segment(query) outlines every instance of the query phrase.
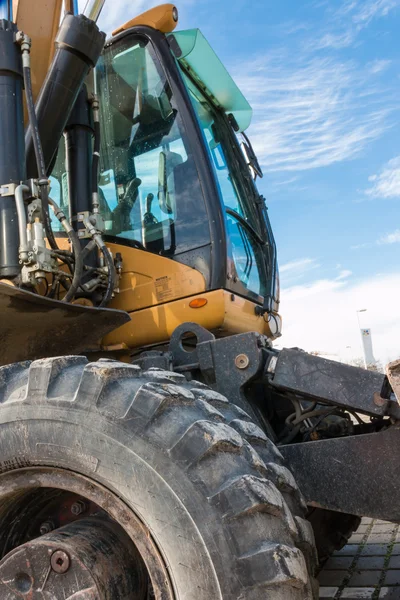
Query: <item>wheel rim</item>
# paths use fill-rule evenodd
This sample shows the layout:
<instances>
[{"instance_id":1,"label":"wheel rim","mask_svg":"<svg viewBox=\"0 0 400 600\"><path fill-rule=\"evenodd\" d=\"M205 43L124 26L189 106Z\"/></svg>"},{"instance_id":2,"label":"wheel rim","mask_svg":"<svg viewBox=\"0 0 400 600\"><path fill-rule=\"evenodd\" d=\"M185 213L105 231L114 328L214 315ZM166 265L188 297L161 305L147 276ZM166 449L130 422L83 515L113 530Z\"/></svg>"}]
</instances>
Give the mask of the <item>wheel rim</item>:
<instances>
[{"instance_id":1,"label":"wheel rim","mask_svg":"<svg viewBox=\"0 0 400 600\"><path fill-rule=\"evenodd\" d=\"M39 599L50 597L55 600L69 598L83 600L146 600L152 598L159 600L173 600L174 596L164 561L149 531L133 511L109 489L79 474L61 469L33 467L5 473L0 476L0 597L8 599L19 598Z\"/></svg>"}]
</instances>

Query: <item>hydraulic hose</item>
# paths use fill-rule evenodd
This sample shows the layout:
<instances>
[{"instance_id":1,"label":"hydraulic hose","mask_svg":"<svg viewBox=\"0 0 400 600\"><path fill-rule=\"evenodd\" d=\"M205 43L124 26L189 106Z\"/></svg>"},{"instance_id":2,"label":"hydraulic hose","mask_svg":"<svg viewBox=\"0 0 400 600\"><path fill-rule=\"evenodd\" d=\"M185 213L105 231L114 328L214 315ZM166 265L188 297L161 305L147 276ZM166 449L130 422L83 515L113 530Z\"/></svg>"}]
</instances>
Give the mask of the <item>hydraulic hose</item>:
<instances>
[{"instance_id":1,"label":"hydraulic hose","mask_svg":"<svg viewBox=\"0 0 400 600\"><path fill-rule=\"evenodd\" d=\"M96 244L103 256L106 265L108 269L108 276L106 292L99 306L101 307L106 306L111 299L115 286L116 276L116 272L112 255L108 249L101 235L97 231L94 226L94 224L89 216L89 219L83 219L83 222L91 235L93 240Z\"/></svg>"},{"instance_id":2,"label":"hydraulic hose","mask_svg":"<svg viewBox=\"0 0 400 600\"><path fill-rule=\"evenodd\" d=\"M82 258L84 262L86 258L94 249L95 249L97 245L95 241L93 239L88 242L88 243L82 250Z\"/></svg>"},{"instance_id":3,"label":"hydraulic hose","mask_svg":"<svg viewBox=\"0 0 400 600\"><path fill-rule=\"evenodd\" d=\"M112 256L110 252L106 246L103 240L101 240L102 244L98 246L103 255L105 261L108 268L108 275L107 286L105 294L99 306L101 307L106 306L111 299L114 290L115 282L115 267L113 261Z\"/></svg>"},{"instance_id":4,"label":"hydraulic hose","mask_svg":"<svg viewBox=\"0 0 400 600\"><path fill-rule=\"evenodd\" d=\"M80 241L77 234L74 230L63 212L54 200L50 198L48 200L53 210L56 217L59 221L66 232L71 242L74 253L75 261L75 267L71 284L67 292L62 301L67 302L71 301L75 295L79 287L83 273L83 267L84 269L82 254L80 245Z\"/></svg>"},{"instance_id":5,"label":"hydraulic hose","mask_svg":"<svg viewBox=\"0 0 400 600\"><path fill-rule=\"evenodd\" d=\"M78 290L81 280L83 272L83 262L81 254L81 248L79 239L77 233L72 228L68 231L68 235L72 245L74 253L75 259L75 267L71 284L70 288L66 294L63 299L64 302L68 302L72 300Z\"/></svg>"},{"instance_id":6,"label":"hydraulic hose","mask_svg":"<svg viewBox=\"0 0 400 600\"><path fill-rule=\"evenodd\" d=\"M42 213L43 222L47 238L52 249L58 249L58 247L52 231L49 215L48 182L44 157L40 137L32 90L30 59L30 39L24 36L24 40L21 45L22 49L23 69L23 75L27 108L31 129L39 180L38 183L41 189Z\"/></svg>"}]
</instances>

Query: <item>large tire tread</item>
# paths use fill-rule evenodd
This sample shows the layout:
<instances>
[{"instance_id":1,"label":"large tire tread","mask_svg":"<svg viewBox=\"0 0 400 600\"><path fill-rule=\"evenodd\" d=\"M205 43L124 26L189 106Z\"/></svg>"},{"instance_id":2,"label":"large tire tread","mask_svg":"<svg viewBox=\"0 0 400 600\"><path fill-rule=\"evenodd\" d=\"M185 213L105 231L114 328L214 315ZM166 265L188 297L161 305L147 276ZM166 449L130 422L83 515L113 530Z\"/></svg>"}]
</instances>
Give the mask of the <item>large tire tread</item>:
<instances>
[{"instance_id":1,"label":"large tire tread","mask_svg":"<svg viewBox=\"0 0 400 600\"><path fill-rule=\"evenodd\" d=\"M317 597L317 586L313 577L316 564L316 555L312 529L305 517L305 503L298 488L279 451L244 411L226 400L222 395L194 381L188 382L181 374L153 369L144 372L137 366L104 359L90 364L85 357L69 356L37 360L31 363L21 363L0 368L0 404L20 402L22 409L24 405L47 405L53 407L69 407L82 412L82 418L90 420L90 415L95 413L129 430L132 435L142 436L179 466L202 494L205 501L217 512L220 525L232 548L234 568L231 576L237 580L238 596L229 596L229 600L310 600Z\"/></svg>"}]
</instances>

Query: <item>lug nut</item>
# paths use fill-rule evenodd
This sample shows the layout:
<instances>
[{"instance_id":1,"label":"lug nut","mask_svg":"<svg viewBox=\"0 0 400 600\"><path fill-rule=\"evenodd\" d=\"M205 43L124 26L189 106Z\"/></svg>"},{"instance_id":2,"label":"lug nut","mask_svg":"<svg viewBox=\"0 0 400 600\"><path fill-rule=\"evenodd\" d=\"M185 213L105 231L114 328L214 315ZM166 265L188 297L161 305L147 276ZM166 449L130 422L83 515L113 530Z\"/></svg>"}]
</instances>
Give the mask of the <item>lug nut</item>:
<instances>
[{"instance_id":1,"label":"lug nut","mask_svg":"<svg viewBox=\"0 0 400 600\"><path fill-rule=\"evenodd\" d=\"M83 513L87 510L86 504L82 501L78 500L71 505L71 513L76 516L77 516Z\"/></svg>"},{"instance_id":2,"label":"lug nut","mask_svg":"<svg viewBox=\"0 0 400 600\"><path fill-rule=\"evenodd\" d=\"M69 569L70 565L70 559L69 555L65 552L61 550L56 550L52 555L50 561L51 567L53 571L59 574L63 574Z\"/></svg>"},{"instance_id":3,"label":"lug nut","mask_svg":"<svg viewBox=\"0 0 400 600\"><path fill-rule=\"evenodd\" d=\"M39 529L40 535L44 535L48 533L49 533L55 529L55 527L54 523L50 520L46 521L41 524Z\"/></svg>"}]
</instances>

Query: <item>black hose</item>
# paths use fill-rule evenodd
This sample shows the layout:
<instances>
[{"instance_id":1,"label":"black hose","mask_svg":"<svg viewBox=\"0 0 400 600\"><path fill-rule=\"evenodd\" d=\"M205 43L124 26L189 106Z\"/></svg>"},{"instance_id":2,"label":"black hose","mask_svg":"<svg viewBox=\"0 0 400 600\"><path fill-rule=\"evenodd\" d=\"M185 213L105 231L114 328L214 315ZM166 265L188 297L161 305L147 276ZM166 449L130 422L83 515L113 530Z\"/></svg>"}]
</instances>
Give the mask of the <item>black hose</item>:
<instances>
[{"instance_id":1,"label":"black hose","mask_svg":"<svg viewBox=\"0 0 400 600\"><path fill-rule=\"evenodd\" d=\"M296 425L291 431L284 436L279 439L278 446L290 443L298 434L299 433L301 428L301 424ZM286 433L286 429L285 432L283 433Z\"/></svg>"},{"instance_id":2,"label":"black hose","mask_svg":"<svg viewBox=\"0 0 400 600\"><path fill-rule=\"evenodd\" d=\"M94 138L92 164L92 186L93 210L98 209L98 197L99 190L98 177L100 153L101 139L100 123L98 117L98 102L96 98L96 109L94 106ZM110 252L102 240L97 244L104 258L106 266L108 267L108 274L106 291L99 305L101 307L106 306L110 300L111 300L115 285L116 273L113 258ZM90 241L87 247L89 247Z\"/></svg>"},{"instance_id":3,"label":"black hose","mask_svg":"<svg viewBox=\"0 0 400 600\"><path fill-rule=\"evenodd\" d=\"M114 290L116 273L115 272L115 268L112 256L110 252L104 243L100 246L100 250L103 255L108 268L108 278L106 291L104 296L99 306L102 307L106 306L111 299Z\"/></svg>"},{"instance_id":4,"label":"black hose","mask_svg":"<svg viewBox=\"0 0 400 600\"><path fill-rule=\"evenodd\" d=\"M95 249L97 245L95 241L93 239L88 242L88 244L83 248L82 252L82 256L83 262L89 254Z\"/></svg>"},{"instance_id":5,"label":"black hose","mask_svg":"<svg viewBox=\"0 0 400 600\"><path fill-rule=\"evenodd\" d=\"M92 164L92 182L93 212L98 211L99 207L99 198L98 200L99 186L98 177L100 153L101 141L101 136L98 107L98 102L96 98L96 108L94 108L94 138ZM111 299L114 290L116 275L113 257L103 241L100 242L99 247L108 268L107 289L99 305L101 307L106 306ZM90 242L87 247L89 249Z\"/></svg>"},{"instance_id":6,"label":"black hose","mask_svg":"<svg viewBox=\"0 0 400 600\"><path fill-rule=\"evenodd\" d=\"M38 172L39 177L46 177L46 171L44 157L39 134L38 123L35 110L33 96L32 92L31 71L30 67L24 65L23 70L23 74L27 106L29 119L33 135L33 141Z\"/></svg>"},{"instance_id":7,"label":"black hose","mask_svg":"<svg viewBox=\"0 0 400 600\"><path fill-rule=\"evenodd\" d=\"M320 417L314 425L305 432L305 439L302 441L308 441L306 440L310 438L311 433L315 431L317 428L327 416L334 413L337 409L336 406L332 409L327 413L321 416Z\"/></svg>"},{"instance_id":8,"label":"black hose","mask_svg":"<svg viewBox=\"0 0 400 600\"><path fill-rule=\"evenodd\" d=\"M42 211L42 217L47 239L52 249L58 249L58 247L51 227L51 223L49 215L48 190L48 183L45 162L40 137L32 90L31 69L29 66L23 66L23 75L27 108L32 132L32 136L36 160L39 179L39 185L41 189Z\"/></svg>"},{"instance_id":9,"label":"black hose","mask_svg":"<svg viewBox=\"0 0 400 600\"><path fill-rule=\"evenodd\" d=\"M75 261L72 280L71 284L66 294L63 299L63 302L68 302L73 299L80 285L84 267L82 254L79 237L68 222L64 214L55 201L49 198L49 202L52 206L56 217L66 231L71 242ZM60 260L68 260L66 256L65 258L60 258Z\"/></svg>"},{"instance_id":10,"label":"black hose","mask_svg":"<svg viewBox=\"0 0 400 600\"><path fill-rule=\"evenodd\" d=\"M63 299L64 302L68 302L72 300L78 290L83 272L83 262L81 250L80 241L76 232L72 228L68 233L69 238L70 238L75 258L75 266L72 281L70 286L66 294Z\"/></svg>"}]
</instances>

